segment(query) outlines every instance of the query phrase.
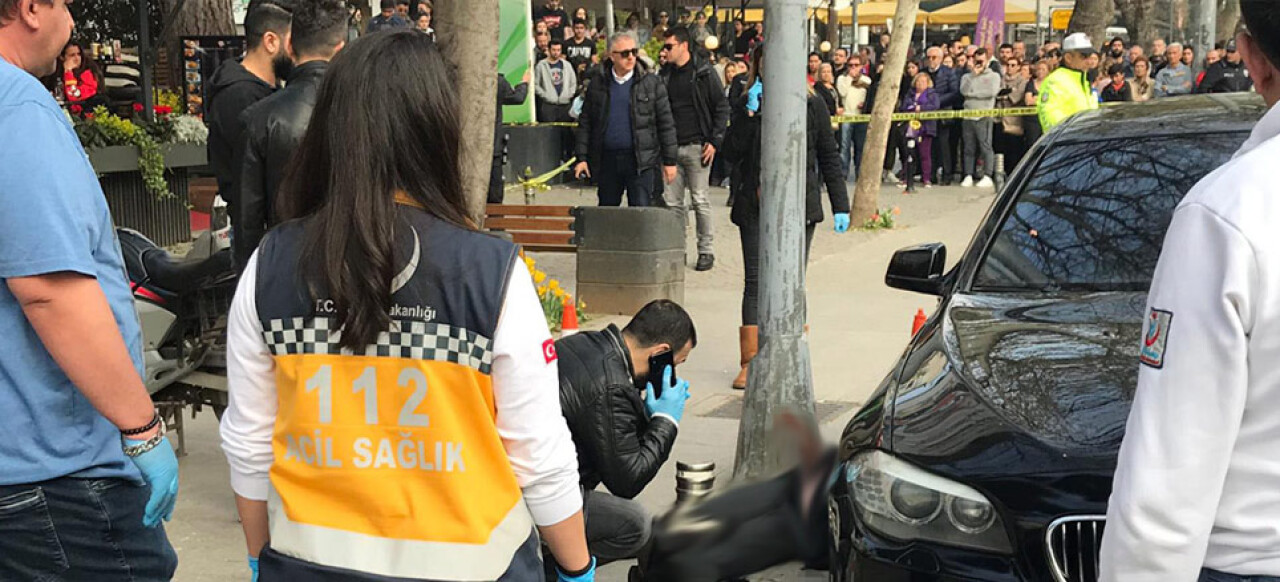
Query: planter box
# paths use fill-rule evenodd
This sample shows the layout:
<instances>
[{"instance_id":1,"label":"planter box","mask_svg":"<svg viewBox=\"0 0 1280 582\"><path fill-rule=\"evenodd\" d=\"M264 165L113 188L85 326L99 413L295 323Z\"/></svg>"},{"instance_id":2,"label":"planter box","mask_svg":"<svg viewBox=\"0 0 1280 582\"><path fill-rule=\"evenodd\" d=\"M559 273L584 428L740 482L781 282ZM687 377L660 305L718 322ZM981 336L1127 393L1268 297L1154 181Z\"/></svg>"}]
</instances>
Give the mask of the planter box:
<instances>
[{"instance_id":1,"label":"planter box","mask_svg":"<svg viewBox=\"0 0 1280 582\"><path fill-rule=\"evenodd\" d=\"M87 150L91 163L97 173L102 174L124 172L135 172L138 167L138 152L134 146L111 146L102 148L95 148ZM207 163L206 146L191 144L160 145L160 148L167 168L181 168L205 165Z\"/></svg>"},{"instance_id":2,"label":"planter box","mask_svg":"<svg viewBox=\"0 0 1280 582\"><path fill-rule=\"evenodd\" d=\"M166 246L191 241L191 235L187 168L204 165L206 161L206 149L204 145L177 144L160 146L167 166L166 178L174 197L160 200L147 191L138 170L138 154L134 146L117 146L87 150L90 160L98 176L115 224L139 231L160 245Z\"/></svg>"}]
</instances>

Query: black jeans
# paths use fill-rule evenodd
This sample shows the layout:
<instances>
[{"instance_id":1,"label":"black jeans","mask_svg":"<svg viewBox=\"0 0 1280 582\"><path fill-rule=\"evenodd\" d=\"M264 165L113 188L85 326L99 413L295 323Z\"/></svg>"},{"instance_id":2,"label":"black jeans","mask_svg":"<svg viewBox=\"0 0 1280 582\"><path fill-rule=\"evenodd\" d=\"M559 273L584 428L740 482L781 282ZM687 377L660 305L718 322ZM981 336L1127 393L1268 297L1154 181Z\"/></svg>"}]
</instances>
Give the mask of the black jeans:
<instances>
[{"instance_id":1,"label":"black jeans","mask_svg":"<svg viewBox=\"0 0 1280 582\"><path fill-rule=\"evenodd\" d=\"M960 136L960 132L956 130L954 121L938 121L937 126L937 133L932 145L932 159L939 175L934 183L950 183L955 169L955 156Z\"/></svg>"},{"instance_id":2,"label":"black jeans","mask_svg":"<svg viewBox=\"0 0 1280 582\"><path fill-rule=\"evenodd\" d=\"M746 220L744 225L739 225L739 229L744 262L744 284L741 311L742 326L751 326L758 325L759 317L759 270L760 262L759 255L760 231L758 218ZM805 250L805 259L807 264L816 224L809 224L806 229Z\"/></svg>"},{"instance_id":3,"label":"black jeans","mask_svg":"<svg viewBox=\"0 0 1280 582\"><path fill-rule=\"evenodd\" d=\"M620 206L624 190L630 207L645 207L650 206L656 179L656 169L650 168L637 172L635 153L631 150L624 151L605 152L599 161L589 166L598 183L598 197L600 206Z\"/></svg>"},{"instance_id":4,"label":"black jeans","mask_svg":"<svg viewBox=\"0 0 1280 582\"><path fill-rule=\"evenodd\" d=\"M33 484L0 486L0 580L81 580L99 582L129 581L134 582L169 581L176 570L177 557L161 525L148 529L141 523L150 492L148 487L120 479L82 479L66 477Z\"/></svg>"},{"instance_id":5,"label":"black jeans","mask_svg":"<svg viewBox=\"0 0 1280 582\"><path fill-rule=\"evenodd\" d=\"M487 198L487 202L491 204L500 204L503 202L505 185L503 179L503 166L502 157L498 156L493 158L491 168L491 172Z\"/></svg>"}]
</instances>

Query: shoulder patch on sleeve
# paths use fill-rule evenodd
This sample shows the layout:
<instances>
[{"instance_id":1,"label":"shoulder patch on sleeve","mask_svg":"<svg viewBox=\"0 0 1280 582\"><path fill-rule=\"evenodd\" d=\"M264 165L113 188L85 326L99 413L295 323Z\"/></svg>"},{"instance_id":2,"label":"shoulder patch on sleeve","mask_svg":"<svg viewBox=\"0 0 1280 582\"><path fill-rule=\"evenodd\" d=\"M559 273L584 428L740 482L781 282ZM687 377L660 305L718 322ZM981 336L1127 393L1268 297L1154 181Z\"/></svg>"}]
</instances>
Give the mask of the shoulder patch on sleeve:
<instances>
[{"instance_id":1,"label":"shoulder patch on sleeve","mask_svg":"<svg viewBox=\"0 0 1280 582\"><path fill-rule=\"evenodd\" d=\"M1169 311L1151 308L1146 324L1146 330L1144 334L1140 351L1140 359L1141 363L1156 369L1163 368L1166 345L1169 336L1173 313Z\"/></svg>"},{"instance_id":2,"label":"shoulder patch on sleeve","mask_svg":"<svg viewBox=\"0 0 1280 582\"><path fill-rule=\"evenodd\" d=\"M554 362L558 359L554 339L547 339L542 346L543 355L547 364Z\"/></svg>"}]
</instances>

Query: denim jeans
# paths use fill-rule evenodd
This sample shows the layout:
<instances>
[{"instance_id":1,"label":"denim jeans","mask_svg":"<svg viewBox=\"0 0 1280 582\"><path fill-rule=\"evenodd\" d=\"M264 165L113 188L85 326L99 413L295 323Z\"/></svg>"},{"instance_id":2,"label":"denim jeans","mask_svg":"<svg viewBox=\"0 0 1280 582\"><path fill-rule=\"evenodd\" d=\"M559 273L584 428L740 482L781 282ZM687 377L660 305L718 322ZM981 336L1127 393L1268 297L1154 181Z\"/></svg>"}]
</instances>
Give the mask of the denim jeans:
<instances>
[{"instance_id":1,"label":"denim jeans","mask_svg":"<svg viewBox=\"0 0 1280 582\"><path fill-rule=\"evenodd\" d=\"M842 169L848 181L855 181L857 174L857 170L861 165L863 149L865 145L867 130L867 124L861 123L856 124L848 123L840 125L841 155Z\"/></svg>"},{"instance_id":2,"label":"denim jeans","mask_svg":"<svg viewBox=\"0 0 1280 582\"><path fill-rule=\"evenodd\" d=\"M653 516L638 502L614 496L604 491L593 490L587 492L584 502L586 535L590 553L596 557L599 565L620 560L635 558L650 538Z\"/></svg>"},{"instance_id":3,"label":"denim jeans","mask_svg":"<svg viewBox=\"0 0 1280 582\"><path fill-rule=\"evenodd\" d=\"M177 557L166 536L163 524L149 529L141 523L150 491L146 486L119 479L81 479L68 477L32 484L0 486L0 580L81 580L99 582L129 581L134 582L169 581L177 567Z\"/></svg>"},{"instance_id":4,"label":"denim jeans","mask_svg":"<svg viewBox=\"0 0 1280 582\"><path fill-rule=\"evenodd\" d=\"M991 142L993 121L990 117L980 119L962 119L963 137L963 161L964 175L972 177L975 181L992 175L994 171L994 156ZM981 173L976 168L979 156L983 164Z\"/></svg>"},{"instance_id":5,"label":"denim jeans","mask_svg":"<svg viewBox=\"0 0 1280 582\"><path fill-rule=\"evenodd\" d=\"M1280 577L1266 576L1240 576L1212 570L1206 568L1202 570L1199 578L1199 582L1280 582Z\"/></svg>"},{"instance_id":6,"label":"denim jeans","mask_svg":"<svg viewBox=\"0 0 1280 582\"><path fill-rule=\"evenodd\" d=\"M686 224L688 206L687 199L691 199L696 218L697 246L699 254L713 254L713 228L711 208L707 195L709 182L710 168L702 164L702 144L690 144L678 147L677 178L665 189L662 197L665 206L677 210ZM690 194L687 198L686 191Z\"/></svg>"}]
</instances>

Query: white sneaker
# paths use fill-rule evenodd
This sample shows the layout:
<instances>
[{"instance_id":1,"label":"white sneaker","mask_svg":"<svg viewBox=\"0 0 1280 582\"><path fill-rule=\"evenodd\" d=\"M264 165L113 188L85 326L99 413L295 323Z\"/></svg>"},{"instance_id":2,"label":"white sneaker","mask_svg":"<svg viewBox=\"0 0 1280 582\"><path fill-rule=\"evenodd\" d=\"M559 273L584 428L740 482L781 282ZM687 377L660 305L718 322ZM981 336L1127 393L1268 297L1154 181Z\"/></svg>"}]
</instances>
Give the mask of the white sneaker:
<instances>
[{"instance_id":1,"label":"white sneaker","mask_svg":"<svg viewBox=\"0 0 1280 582\"><path fill-rule=\"evenodd\" d=\"M989 176L984 176L981 180L977 182L976 186L980 188L993 188L994 186L993 182Z\"/></svg>"},{"instance_id":2,"label":"white sneaker","mask_svg":"<svg viewBox=\"0 0 1280 582\"><path fill-rule=\"evenodd\" d=\"M974 183L971 176L966 176L960 184L960 186L966 188L973 187Z\"/></svg>"}]
</instances>

